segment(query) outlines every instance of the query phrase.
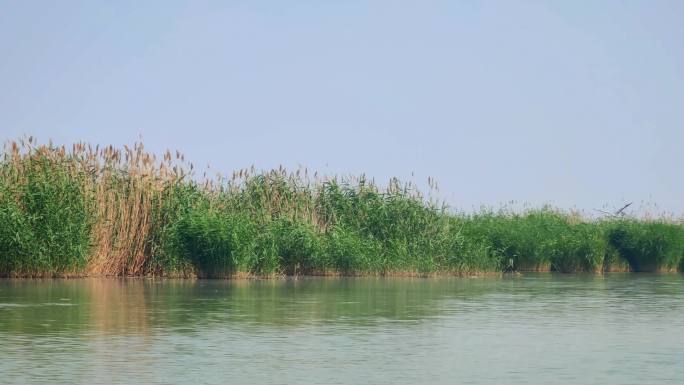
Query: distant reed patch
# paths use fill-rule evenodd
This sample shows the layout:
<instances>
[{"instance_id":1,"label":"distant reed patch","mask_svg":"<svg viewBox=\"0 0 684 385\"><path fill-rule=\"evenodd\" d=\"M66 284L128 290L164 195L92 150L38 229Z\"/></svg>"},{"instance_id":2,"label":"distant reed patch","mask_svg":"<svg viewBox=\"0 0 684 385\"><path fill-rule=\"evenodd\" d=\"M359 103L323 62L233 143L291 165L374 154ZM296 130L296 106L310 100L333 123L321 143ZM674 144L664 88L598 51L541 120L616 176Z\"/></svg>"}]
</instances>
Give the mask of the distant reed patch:
<instances>
[{"instance_id":1,"label":"distant reed patch","mask_svg":"<svg viewBox=\"0 0 684 385\"><path fill-rule=\"evenodd\" d=\"M601 272L606 271L672 271L684 268L684 227L676 220L639 220L632 218L593 219L548 207L518 212L484 210L473 214L454 213L444 205L424 197L412 183L402 183L393 178L383 187L364 177L321 177L305 169L289 172L282 168L268 171L240 170L229 176L210 177L197 175L194 167L179 153L166 152L160 159L144 150L142 143L120 149L77 143L70 147L37 144L33 137L6 144L0 165L0 276L54 276L77 275L108 276L203 276L210 277L299 275L303 274L388 275L476 274L509 271Z\"/></svg>"}]
</instances>

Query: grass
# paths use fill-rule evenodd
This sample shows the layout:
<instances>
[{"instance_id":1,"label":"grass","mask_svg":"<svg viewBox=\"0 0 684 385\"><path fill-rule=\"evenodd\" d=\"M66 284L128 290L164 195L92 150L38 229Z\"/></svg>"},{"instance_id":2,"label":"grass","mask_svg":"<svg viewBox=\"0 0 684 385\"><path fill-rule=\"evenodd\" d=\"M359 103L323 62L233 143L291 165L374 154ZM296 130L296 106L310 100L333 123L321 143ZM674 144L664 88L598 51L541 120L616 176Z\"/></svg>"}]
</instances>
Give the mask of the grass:
<instances>
[{"instance_id":1,"label":"grass","mask_svg":"<svg viewBox=\"0 0 684 385\"><path fill-rule=\"evenodd\" d=\"M181 154L167 152L160 160L145 151L141 143L121 149L75 144L70 148L40 145L31 138L6 145L0 165L0 276L60 276L67 275L126 276L133 275L222 277L243 275L262 276L314 274L416 274L476 274L509 271L601 272L606 271L671 271L684 269L684 226L671 220L639 220L632 218L597 220L547 207L520 212L484 211L471 214L456 213L425 199L413 186L392 179L384 189L365 178L320 178L304 169L292 173L282 169L260 172L250 169L236 171L230 178L200 179Z\"/></svg>"},{"instance_id":2,"label":"grass","mask_svg":"<svg viewBox=\"0 0 684 385\"><path fill-rule=\"evenodd\" d=\"M580 218L547 207L542 209L529 211L522 214L501 212L497 213L484 212L465 219L467 236L491 247L497 254L501 255L509 268L520 271L596 272L603 271L608 247L604 231L600 223L584 221Z\"/></svg>"},{"instance_id":3,"label":"grass","mask_svg":"<svg viewBox=\"0 0 684 385\"><path fill-rule=\"evenodd\" d=\"M12 272L23 275L43 275L58 271L66 274L78 272L86 265L92 225L87 208L89 202L82 190L80 176L71 169L73 165L63 159L52 159L42 154L34 154L18 160L11 166L3 166L3 176L0 180L0 247L0 272Z\"/></svg>"},{"instance_id":4,"label":"grass","mask_svg":"<svg viewBox=\"0 0 684 385\"><path fill-rule=\"evenodd\" d=\"M657 221L646 223L628 219L617 222L612 225L608 235L610 243L635 271L645 272L672 271L682 267L684 251L684 226Z\"/></svg>"}]
</instances>

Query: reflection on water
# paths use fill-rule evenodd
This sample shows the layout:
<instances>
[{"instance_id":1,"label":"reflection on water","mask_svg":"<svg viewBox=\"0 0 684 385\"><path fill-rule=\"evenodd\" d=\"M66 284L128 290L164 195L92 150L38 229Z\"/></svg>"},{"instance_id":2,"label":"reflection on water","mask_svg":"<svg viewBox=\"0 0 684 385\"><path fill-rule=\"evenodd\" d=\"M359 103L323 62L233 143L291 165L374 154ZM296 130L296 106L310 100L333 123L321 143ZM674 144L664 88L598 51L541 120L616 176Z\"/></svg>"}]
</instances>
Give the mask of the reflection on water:
<instances>
[{"instance_id":1,"label":"reflection on water","mask_svg":"<svg viewBox=\"0 0 684 385\"><path fill-rule=\"evenodd\" d=\"M464 279L426 279L370 278L246 281L118 279L56 280L0 280L0 370L2 383L289 383L379 383L578 384L679 383L684 374L684 277L678 275L613 274L608 276L531 274L520 277Z\"/></svg>"}]
</instances>

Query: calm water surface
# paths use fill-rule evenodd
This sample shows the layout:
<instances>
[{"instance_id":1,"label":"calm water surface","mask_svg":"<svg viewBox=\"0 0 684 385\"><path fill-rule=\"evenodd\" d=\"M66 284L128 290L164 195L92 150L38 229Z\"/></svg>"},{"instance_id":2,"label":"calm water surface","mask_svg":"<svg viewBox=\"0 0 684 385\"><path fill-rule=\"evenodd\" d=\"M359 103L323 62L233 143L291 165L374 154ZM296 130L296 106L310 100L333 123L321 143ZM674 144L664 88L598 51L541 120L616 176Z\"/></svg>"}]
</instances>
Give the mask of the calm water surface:
<instances>
[{"instance_id":1,"label":"calm water surface","mask_svg":"<svg viewBox=\"0 0 684 385\"><path fill-rule=\"evenodd\" d=\"M394 278L308 279L293 281L192 281L128 279L46 280L0 280L0 384L49 383L258 384L684 384L684 276L625 274L599 276L531 274L520 277L464 279L398 279Z\"/></svg>"}]
</instances>

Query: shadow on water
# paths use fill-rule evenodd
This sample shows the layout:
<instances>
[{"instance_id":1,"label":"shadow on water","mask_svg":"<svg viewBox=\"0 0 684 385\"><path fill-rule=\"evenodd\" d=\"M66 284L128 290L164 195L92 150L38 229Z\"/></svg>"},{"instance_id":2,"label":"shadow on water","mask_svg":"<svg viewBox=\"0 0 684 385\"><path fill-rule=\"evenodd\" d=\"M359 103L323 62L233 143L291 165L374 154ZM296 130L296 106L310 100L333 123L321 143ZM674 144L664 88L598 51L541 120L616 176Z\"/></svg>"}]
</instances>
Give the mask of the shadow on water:
<instances>
[{"instance_id":1,"label":"shadow on water","mask_svg":"<svg viewBox=\"0 0 684 385\"><path fill-rule=\"evenodd\" d=\"M485 294L492 289L492 281L484 282L478 279L448 279L440 280L392 278L306 278L297 280L234 281L208 280L87 279L77 280L0 280L0 330L12 333L41 334L45 333L88 332L119 334L146 334L158 329L175 328L179 331L188 331L217 324L230 324L241 327L257 327L261 325L295 327L309 323L322 323L329 322L370 325L383 321L417 321L439 315L441 311L440 302L446 299L469 300Z\"/></svg>"},{"instance_id":2,"label":"shadow on water","mask_svg":"<svg viewBox=\"0 0 684 385\"><path fill-rule=\"evenodd\" d=\"M193 333L200 329L213 327L258 328L263 325L286 328L328 323L371 326L388 322L419 322L476 310L495 304L500 310L513 309L522 304L544 304L547 313L572 311L567 306L581 307L602 296L603 291L611 290L610 295L620 300L628 301L646 296L681 294L682 280L680 276L658 275L612 274L607 276L542 274L513 277L464 279L460 278L427 279L417 278L305 278L297 280L230 281L220 280L102 279L58 280L0 280L0 333L36 335L68 333L72 335L92 333L112 335L150 335L158 331L172 330L177 333ZM576 297L576 301L567 301L567 297Z\"/></svg>"}]
</instances>

